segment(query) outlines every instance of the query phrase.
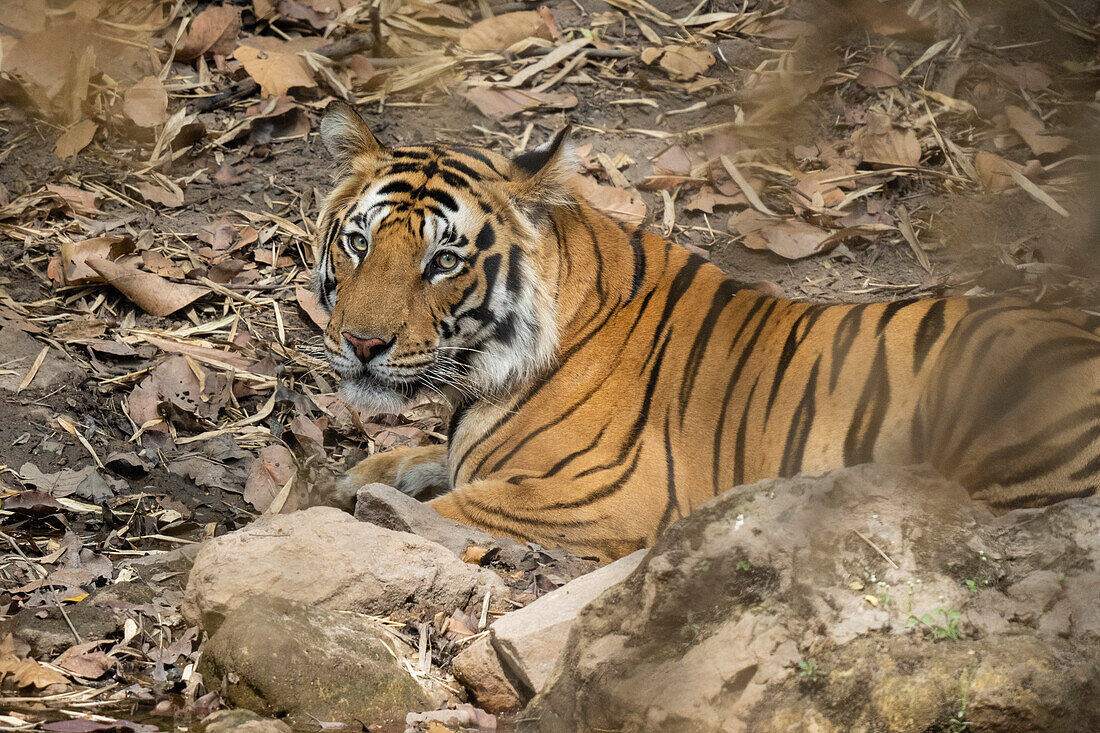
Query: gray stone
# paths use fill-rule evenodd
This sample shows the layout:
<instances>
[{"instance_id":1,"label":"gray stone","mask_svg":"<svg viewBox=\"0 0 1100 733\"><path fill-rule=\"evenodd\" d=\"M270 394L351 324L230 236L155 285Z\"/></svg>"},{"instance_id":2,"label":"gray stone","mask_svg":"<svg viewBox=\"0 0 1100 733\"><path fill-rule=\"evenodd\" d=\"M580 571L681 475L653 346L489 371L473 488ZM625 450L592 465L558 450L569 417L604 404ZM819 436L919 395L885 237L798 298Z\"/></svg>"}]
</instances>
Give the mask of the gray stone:
<instances>
[{"instance_id":1,"label":"gray stone","mask_svg":"<svg viewBox=\"0 0 1100 733\"><path fill-rule=\"evenodd\" d=\"M608 589L623 580L639 565L648 550L639 550L590 573L582 576L539 598L524 608L509 613L495 621L490 630L490 639L507 673L518 682L521 692L527 701L544 687L567 640L570 627L582 609Z\"/></svg>"},{"instance_id":2,"label":"gray stone","mask_svg":"<svg viewBox=\"0 0 1100 733\"><path fill-rule=\"evenodd\" d=\"M396 531L412 533L442 545L460 557L464 555L467 547L473 545L488 548L500 545L502 541L480 530L441 516L431 506L405 494L395 488L380 483L366 484L358 491L354 515L356 519ZM510 540L503 541L516 544Z\"/></svg>"},{"instance_id":3,"label":"gray stone","mask_svg":"<svg viewBox=\"0 0 1100 733\"><path fill-rule=\"evenodd\" d=\"M496 573L462 562L443 546L408 533L394 531L356 520L345 512L323 506L283 515L264 516L244 528L203 544L189 577L183 605L184 618L213 633L227 614L251 597L260 595L292 599L318 608L352 611L401 619L430 619L435 613L470 607L478 609L487 591L501 606L508 591Z\"/></svg>"},{"instance_id":4,"label":"gray stone","mask_svg":"<svg viewBox=\"0 0 1100 733\"><path fill-rule=\"evenodd\" d=\"M358 614L320 609L313 606L284 599L255 596L231 612L205 646L199 670L210 689L215 689L224 681L229 702L268 715L287 715L299 721L358 721L366 725L403 719L408 710L422 710L430 704L426 694L390 651L399 642L373 619Z\"/></svg>"},{"instance_id":5,"label":"gray stone","mask_svg":"<svg viewBox=\"0 0 1100 733\"><path fill-rule=\"evenodd\" d=\"M671 527L633 573L586 607L576 619L549 683L520 716L521 731L751 730L890 731L950 730L969 722L971 730L1100 730L1100 648L1096 606L1100 561L1100 497L1065 501L1042 510L1015 511L996 518L970 501L964 489L924 468L861 466L812 477L768 480L730 490Z\"/></svg>"}]
</instances>

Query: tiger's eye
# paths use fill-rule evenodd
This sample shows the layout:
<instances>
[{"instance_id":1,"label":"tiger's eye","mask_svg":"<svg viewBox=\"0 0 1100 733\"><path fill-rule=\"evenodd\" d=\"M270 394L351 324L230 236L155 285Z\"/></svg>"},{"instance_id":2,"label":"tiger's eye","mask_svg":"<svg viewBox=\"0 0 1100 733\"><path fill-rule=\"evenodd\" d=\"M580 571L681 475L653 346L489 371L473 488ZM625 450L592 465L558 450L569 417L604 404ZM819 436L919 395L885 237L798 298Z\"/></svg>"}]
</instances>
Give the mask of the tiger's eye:
<instances>
[{"instance_id":1,"label":"tiger's eye","mask_svg":"<svg viewBox=\"0 0 1100 733\"><path fill-rule=\"evenodd\" d=\"M454 269L459 263L459 258L454 253L448 252L440 252L434 259L433 263L438 270L447 271Z\"/></svg>"},{"instance_id":2,"label":"tiger's eye","mask_svg":"<svg viewBox=\"0 0 1100 733\"><path fill-rule=\"evenodd\" d=\"M351 236L350 241L351 246L356 250L360 252L365 252L368 248L369 244L367 239L362 233L356 233Z\"/></svg>"}]
</instances>

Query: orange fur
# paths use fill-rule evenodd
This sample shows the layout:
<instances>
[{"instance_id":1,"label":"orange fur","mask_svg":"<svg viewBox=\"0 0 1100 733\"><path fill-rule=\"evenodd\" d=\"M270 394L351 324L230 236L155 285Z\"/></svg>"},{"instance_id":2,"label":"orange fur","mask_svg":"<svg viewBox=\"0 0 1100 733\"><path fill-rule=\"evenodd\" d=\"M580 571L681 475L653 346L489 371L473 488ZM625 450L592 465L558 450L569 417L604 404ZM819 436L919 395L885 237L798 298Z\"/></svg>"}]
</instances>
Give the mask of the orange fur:
<instances>
[{"instance_id":1,"label":"orange fur","mask_svg":"<svg viewBox=\"0 0 1100 733\"><path fill-rule=\"evenodd\" d=\"M492 532L609 560L650 544L667 525L732 486L774 476L815 473L859 462L933 463L994 507L1036 505L1095 492L1100 479L1100 345L1095 318L1073 310L1039 310L1014 301L947 299L853 305L820 305L777 299L740 287L713 265L653 234L625 227L569 196L563 180L565 147L516 163L488 151L426 147L367 151L346 161L347 172L324 209L319 243L334 276L318 275L318 289L332 288L333 311L325 342L338 347L345 330L389 340L391 352L367 369L391 369L386 359L431 361L458 338L443 328L453 310L490 298L484 317L493 335L457 348L480 349L432 385L457 407L447 450L415 449L373 457L356 466L342 482L344 501L361 484L380 479L400 487L411 469L437 463L450 479L432 504L441 514ZM421 266L430 244L420 236L420 212L441 189L458 203L466 245L477 262L460 275L432 281ZM515 353L533 353L532 367L493 381L495 338L505 339L501 277L521 281L512 315L538 320L538 338L552 340L550 359L525 340L511 341ZM364 190L395 179L410 184L390 199L404 204L388 214L361 263L343 251L339 238ZM492 246L475 251L472 241L486 239L485 226L494 231ZM486 264L499 255L492 284Z\"/></svg>"}]
</instances>

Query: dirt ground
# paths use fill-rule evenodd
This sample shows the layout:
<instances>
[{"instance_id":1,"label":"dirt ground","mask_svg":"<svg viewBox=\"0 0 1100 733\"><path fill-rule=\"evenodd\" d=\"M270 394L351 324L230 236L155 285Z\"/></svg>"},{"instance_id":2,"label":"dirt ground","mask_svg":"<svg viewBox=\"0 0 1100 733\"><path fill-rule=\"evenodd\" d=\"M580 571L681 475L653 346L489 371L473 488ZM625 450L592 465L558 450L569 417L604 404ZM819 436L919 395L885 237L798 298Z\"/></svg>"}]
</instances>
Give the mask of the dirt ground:
<instances>
[{"instance_id":1,"label":"dirt ground","mask_svg":"<svg viewBox=\"0 0 1100 733\"><path fill-rule=\"evenodd\" d=\"M355 101L377 137L388 146L437 139L520 153L569 123L588 178L606 201L611 187L626 197L620 211L709 256L732 277L794 298L838 302L952 294L1005 294L1045 303L1100 309L1099 12L1090 2L936 2L898 3L852 2L547 0L555 31L543 47L591 37L590 55L553 81L568 55L532 79L563 99L505 116L487 114L470 100L472 88L501 92L530 62L524 51L455 51L463 30L492 8L535 11L537 4L453 3L380 3L382 43L334 62L317 85L292 87L276 116L259 109L266 87L206 110L203 102L250 79L232 48L166 64L168 50L213 6L239 11L238 35L334 40L372 28L368 14L340 1L341 16L317 1L281 5L282 16L256 19L264 3L183 3L178 14L141 25L149 46L129 73L95 66L86 97L70 108L28 82L28 45L38 21L0 18L0 280L0 512L10 552L0 566L0 613L82 603L81 596L118 581L119 562L233 530L272 506L293 509L295 469L335 468L390 445L441 440L446 415L429 405L398 416L364 416L340 404L332 377L313 350L319 340L307 294L312 225L329 181L329 163L316 134L320 110L343 91ZM67 686L5 685L25 712L2 724L15 731L40 722L77 692L98 711L156 710L160 727L214 704L187 676L202 639L187 639L170 663L153 653L186 638L186 629L154 622L143 629L125 655L105 645L112 659L99 676L82 676L60 665ZM154 124L142 126L124 101L134 83L162 71L169 104ZM663 48L663 60L685 48L706 52L701 71L651 59L642 50ZM72 156L59 158L59 138L71 136L86 119L94 120L95 137ZM134 298L191 297L177 285L205 289L169 313L153 315ZM132 295L108 264L158 276ZM445 73L409 81L426 58L458 59ZM59 571L93 567L98 557L111 562L106 571L50 580ZM288 19L294 7L313 9L312 22ZM62 4L51 2L53 23L68 22ZM668 23L710 13L710 24ZM734 163L747 180L748 192L728 172ZM163 141L176 111L187 118Z\"/></svg>"}]
</instances>

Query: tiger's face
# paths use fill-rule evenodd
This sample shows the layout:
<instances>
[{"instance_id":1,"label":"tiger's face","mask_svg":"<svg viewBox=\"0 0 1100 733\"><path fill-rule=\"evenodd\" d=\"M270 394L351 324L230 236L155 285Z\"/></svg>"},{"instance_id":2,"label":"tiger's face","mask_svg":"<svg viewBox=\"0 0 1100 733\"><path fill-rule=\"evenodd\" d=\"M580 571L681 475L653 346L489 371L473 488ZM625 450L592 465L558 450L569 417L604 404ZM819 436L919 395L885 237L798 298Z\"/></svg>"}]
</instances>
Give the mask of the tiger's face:
<instances>
[{"instance_id":1,"label":"tiger's face","mask_svg":"<svg viewBox=\"0 0 1100 733\"><path fill-rule=\"evenodd\" d=\"M333 102L321 123L321 138L339 165L337 185L324 205L318 232L314 291L331 318L323 335L327 357L342 381L343 392L352 403L376 411L395 412L414 398L433 392L453 402L489 397L532 377L553 363L557 345L556 305L541 263L542 209L564 197L562 184L570 163L563 133L542 149L511 160L487 150L433 145L384 149L351 106Z\"/></svg>"}]
</instances>

